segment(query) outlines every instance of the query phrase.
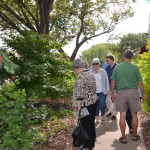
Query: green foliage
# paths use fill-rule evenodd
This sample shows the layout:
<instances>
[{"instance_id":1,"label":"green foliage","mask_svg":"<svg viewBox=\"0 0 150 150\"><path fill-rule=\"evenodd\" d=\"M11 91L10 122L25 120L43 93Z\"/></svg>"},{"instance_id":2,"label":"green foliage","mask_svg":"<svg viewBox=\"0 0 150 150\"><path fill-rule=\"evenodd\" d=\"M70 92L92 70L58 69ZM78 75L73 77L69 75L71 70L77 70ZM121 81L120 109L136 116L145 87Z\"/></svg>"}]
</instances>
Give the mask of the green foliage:
<instances>
[{"instance_id":1,"label":"green foliage","mask_svg":"<svg viewBox=\"0 0 150 150\"><path fill-rule=\"evenodd\" d=\"M16 150L28 150L32 147L35 142L39 141L38 129L33 127L37 124L42 124L45 119L50 115L45 104L40 107L36 107L40 99L50 97L57 102L57 98L61 97L69 97L72 92L72 84L74 79L72 75L70 66L70 62L66 60L66 56L59 53L56 49L59 49L61 45L52 40L47 36L43 35L39 35L35 33L26 33L27 36L24 37L20 36L14 36L9 39L4 39L9 49L8 57L3 51L3 65L0 70L1 76L1 81L6 79L15 75L16 79L14 82L7 84L3 84L0 93L1 97L0 102L0 149L9 150L7 149ZM50 120L54 120L58 116L64 116L64 111L58 111L60 112L55 112L50 116ZM54 127L52 133L61 129L62 122L58 127ZM5 67L6 64L10 67Z\"/></svg>"},{"instance_id":2,"label":"green foliage","mask_svg":"<svg viewBox=\"0 0 150 150\"><path fill-rule=\"evenodd\" d=\"M79 32L80 26L81 21L83 21L83 29L84 27L83 35L87 36L90 35L96 34L96 31L100 31L105 30L105 31L110 27L110 28L115 25L119 20L122 20L129 17L133 15L130 4L133 2L129 1L114 1L104 0L106 1L99 0L95 1L89 0L71 0L68 4L66 0L57 0L54 4L54 5L51 16L56 20L56 26L57 26L59 30L61 26L65 28L67 33L70 32L70 29L73 29L74 34L75 33ZM120 10L120 13L117 13L118 8L116 7L119 5L125 6ZM110 26L109 27L111 20L112 22L111 27ZM65 26L63 25L68 24ZM114 9L111 8L113 7Z\"/></svg>"},{"instance_id":3,"label":"green foliage","mask_svg":"<svg viewBox=\"0 0 150 150\"><path fill-rule=\"evenodd\" d=\"M55 119L67 117L72 116L74 111L71 110L73 109L67 109L61 108L57 110L56 109L54 110L53 108L49 108L47 111L48 115L47 113L47 119L51 121L55 120Z\"/></svg>"},{"instance_id":4,"label":"green foliage","mask_svg":"<svg viewBox=\"0 0 150 150\"><path fill-rule=\"evenodd\" d=\"M52 126L51 126L49 131L48 131L51 137L52 136L56 136L58 132L59 131L67 127L67 124L65 124L59 120L56 120L50 123L54 125Z\"/></svg>"},{"instance_id":5,"label":"green foliage","mask_svg":"<svg viewBox=\"0 0 150 150\"><path fill-rule=\"evenodd\" d=\"M48 114L47 119L44 123L37 127L38 129L38 135L40 138L40 144L45 143L47 142L47 138L50 137L57 136L57 133L60 131L66 129L64 130L69 130L69 129L72 125L73 124L69 124L65 121L68 121L68 118L70 123L71 116L74 116L74 111L70 109L63 109L63 108L59 110L49 109L48 110Z\"/></svg>"},{"instance_id":6,"label":"green foliage","mask_svg":"<svg viewBox=\"0 0 150 150\"><path fill-rule=\"evenodd\" d=\"M3 59L2 60L4 68L6 71L7 72L13 74L15 73L15 70L19 69L19 66L13 63L8 57L4 50L5 49L0 49L0 55L1 55Z\"/></svg>"},{"instance_id":7,"label":"green foliage","mask_svg":"<svg viewBox=\"0 0 150 150\"><path fill-rule=\"evenodd\" d=\"M100 35L112 32L117 24L124 20L133 16L133 11L131 6L136 1L130 0L93 0L54 0L37 0L0 0L0 29L4 36L12 34L20 33L21 35L25 35L22 31L29 31L36 32L39 34L45 34L49 35L56 41L60 43L66 42L66 44L70 42L74 39L77 41L72 54L71 59L73 61L77 53L82 44L91 39Z\"/></svg>"},{"instance_id":8,"label":"green foliage","mask_svg":"<svg viewBox=\"0 0 150 150\"><path fill-rule=\"evenodd\" d=\"M68 128L69 126L60 121L60 118L65 118L73 115L73 111L69 109L64 109L54 110L43 105L40 107L36 107L35 104L39 100L35 97L29 99L28 100L26 95L25 90L18 90L15 84L13 83L9 83L11 84L3 84L2 88L0 92L1 99L0 100L0 149L7 150L20 150L18 149L25 150L30 150L33 146L35 142L42 142L47 141L47 136L54 136L62 129ZM40 128L45 128L46 128L47 132L47 134L40 130ZM39 129L37 126L41 126L40 127ZM43 138L45 139L40 139Z\"/></svg>"},{"instance_id":9,"label":"green foliage","mask_svg":"<svg viewBox=\"0 0 150 150\"><path fill-rule=\"evenodd\" d=\"M62 40L65 34L70 37L65 39L67 40L74 39L69 35L77 35L77 33L81 31L80 29L83 24L84 31L82 32L84 36L90 35L95 35L96 31L101 30L102 32L114 28L115 25L119 23L119 21L123 20L132 16L133 16L133 12L131 8L131 4L134 3L132 0L120 1L122 0L112 0L114 1L106 0L95 0L97 1L89 0L55 0L54 2L50 2L45 0L41 1L33 0L19 0L21 1L13 0L2 0L0 3L0 12L4 13L3 17L0 16L2 19L0 20L1 30L9 32L16 30L19 32L26 30L30 31L34 31L45 34L44 28L48 26L49 32L55 37L57 37L56 40ZM9 24L5 19L6 17L9 18ZM42 9L40 8L42 5ZM49 18L49 20L45 19ZM43 30L44 32L40 31ZM47 12L47 14L44 13ZM11 26L11 31L10 29Z\"/></svg>"},{"instance_id":10,"label":"green foliage","mask_svg":"<svg viewBox=\"0 0 150 150\"><path fill-rule=\"evenodd\" d=\"M12 62L9 58L6 52L6 49L2 48L0 48L0 54L2 57L1 64L2 64L0 68L0 74L1 74L0 78L0 82L2 85L5 81L6 80L11 77L10 74L14 74L17 69L18 71L19 67L19 66Z\"/></svg>"},{"instance_id":11,"label":"green foliage","mask_svg":"<svg viewBox=\"0 0 150 150\"><path fill-rule=\"evenodd\" d=\"M70 109L60 109L56 114L57 117L59 118L68 117L72 115L73 113L74 112Z\"/></svg>"},{"instance_id":12,"label":"green foliage","mask_svg":"<svg viewBox=\"0 0 150 150\"><path fill-rule=\"evenodd\" d=\"M24 37L20 36L14 36L9 39L5 39L5 41L7 45L11 50L10 52L9 50L9 59L19 66L19 68L15 73L11 73L11 77L12 75L17 77L17 87L20 89L25 89L25 91L28 97L32 96L36 96L40 98L43 98L50 97L57 100L60 97L70 97L72 91L71 87L73 83L73 79L71 73L71 67L70 62L66 60L66 56L59 53L56 49L59 49L62 45L57 43L56 42L51 40L49 36L43 35L39 35L35 33L26 33L27 36ZM3 73L3 69L1 72Z\"/></svg>"},{"instance_id":13,"label":"green foliage","mask_svg":"<svg viewBox=\"0 0 150 150\"><path fill-rule=\"evenodd\" d=\"M88 62L90 65L92 62L93 58L99 58L102 64L106 61L105 58L108 53L112 53L113 55L117 56L117 49L118 49L117 45L113 44L110 44L105 43L101 44L98 44L93 46L89 49L83 51L81 55L81 58Z\"/></svg>"},{"instance_id":14,"label":"green foliage","mask_svg":"<svg viewBox=\"0 0 150 150\"><path fill-rule=\"evenodd\" d=\"M27 98L24 90L17 90L17 89L14 83L12 83L8 85L3 85L1 90L0 93L1 96L0 103L0 149L7 150L11 149L12 150L17 150L21 149L24 150L28 150L32 147L34 142L38 141L37 135L37 131L33 128L30 125L42 123L44 119L45 119L47 115L47 111L45 106L43 105L42 107L38 108L34 107L34 103L35 103L33 99L31 99L27 101Z\"/></svg>"},{"instance_id":15,"label":"green foliage","mask_svg":"<svg viewBox=\"0 0 150 150\"><path fill-rule=\"evenodd\" d=\"M122 53L125 51L123 50L129 49L133 50L134 54L136 55L138 53L138 49L141 49L139 48L147 44L147 40L145 39L147 39L147 35L144 33L140 33L136 34L132 33L128 33L130 34L124 35L118 39L120 39L119 45L118 43L120 53Z\"/></svg>"},{"instance_id":16,"label":"green foliage","mask_svg":"<svg viewBox=\"0 0 150 150\"><path fill-rule=\"evenodd\" d=\"M140 57L138 65L140 68L141 73L143 78L143 81L145 89L145 93L146 99L145 103L142 104L143 108L145 112L150 112L150 42L149 42L147 47L149 50L148 52L144 52L144 53L140 55Z\"/></svg>"}]
</instances>

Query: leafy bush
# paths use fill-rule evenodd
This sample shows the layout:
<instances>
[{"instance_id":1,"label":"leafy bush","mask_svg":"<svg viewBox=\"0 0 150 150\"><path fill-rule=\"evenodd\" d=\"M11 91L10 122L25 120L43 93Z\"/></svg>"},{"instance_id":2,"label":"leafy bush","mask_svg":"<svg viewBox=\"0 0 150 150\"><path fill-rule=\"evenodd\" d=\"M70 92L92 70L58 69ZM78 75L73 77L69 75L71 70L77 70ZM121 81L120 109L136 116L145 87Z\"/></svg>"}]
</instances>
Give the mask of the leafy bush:
<instances>
[{"instance_id":1,"label":"leafy bush","mask_svg":"<svg viewBox=\"0 0 150 150\"><path fill-rule=\"evenodd\" d=\"M150 42L149 42L147 47L149 50L148 52L144 52L144 53L140 55L138 66L140 67L140 69L143 79L144 86L145 88L146 102L142 104L144 111L149 112L150 112Z\"/></svg>"},{"instance_id":2,"label":"leafy bush","mask_svg":"<svg viewBox=\"0 0 150 150\"><path fill-rule=\"evenodd\" d=\"M72 87L74 76L71 71L70 62L66 60L66 56L59 53L57 49L61 48L59 44L51 40L50 41L50 37L42 35L38 35L35 33L29 33L28 36L23 37L21 36L12 37L9 39L5 39L6 44L10 50L7 58L5 51L7 49L3 49L1 54L3 54L3 65L0 69L1 78L0 79L3 82L8 78L15 76L16 78L12 83L8 84L3 84L0 94L1 97L0 102L0 149L7 150L28 150L32 147L35 142L39 140L38 129L34 128L35 124L42 124L46 118L49 114L45 105L35 107L35 104L39 102L39 99L44 99L49 97L57 103L58 98L70 98L72 91ZM65 112L61 111L57 112L59 116L63 116ZM55 117L51 116L52 121ZM69 110L67 113L69 114Z\"/></svg>"},{"instance_id":3,"label":"leafy bush","mask_svg":"<svg viewBox=\"0 0 150 150\"><path fill-rule=\"evenodd\" d=\"M69 109L64 109L54 110L44 105L38 108L34 106L37 101L38 101L37 97L31 98L27 100L27 96L26 95L25 90L18 90L15 84L13 83L9 83L11 84L4 84L0 92L1 97L0 102L0 149L7 150L17 150L21 149L24 150L28 150L33 146L35 142L40 142L41 138L41 136L40 132L36 126L40 124L43 128L47 124L47 120L50 124L56 124L48 132L50 133L49 134L54 136L60 130L64 128L65 128L69 127L61 122L60 122L59 118L68 117L72 115L73 115L73 111Z\"/></svg>"},{"instance_id":4,"label":"leafy bush","mask_svg":"<svg viewBox=\"0 0 150 150\"><path fill-rule=\"evenodd\" d=\"M17 150L21 149L23 150L27 150L31 148L34 142L38 141L37 135L37 131L33 128L30 125L42 123L45 119L47 115L47 110L45 106L43 105L42 107L38 108L34 107L34 103L35 103L33 99L28 100L27 102L27 98L24 90L17 90L14 84L15 83L12 83L8 85L3 85L2 89L0 92L1 97L0 102L0 149L7 150Z\"/></svg>"},{"instance_id":5,"label":"leafy bush","mask_svg":"<svg viewBox=\"0 0 150 150\"><path fill-rule=\"evenodd\" d=\"M9 59L14 63L19 66L18 70L15 71L15 73L9 73L9 76L16 76L18 81L18 83L17 87L21 89L25 89L25 91L28 97L33 96L37 96L44 99L47 97L51 97L51 99L55 99L56 100L61 97L66 97L70 98L72 91L72 87L73 81L74 79L72 74L70 65L70 61L66 59L66 56L58 51L62 45L55 42L55 41L51 40L49 36L43 35L39 35L35 33L26 33L27 36L23 37L18 35L19 36L14 36L9 39L5 39L5 40L7 47L11 49L11 52L9 49ZM8 72L2 68L0 71L1 75L4 76L8 77Z\"/></svg>"}]
</instances>

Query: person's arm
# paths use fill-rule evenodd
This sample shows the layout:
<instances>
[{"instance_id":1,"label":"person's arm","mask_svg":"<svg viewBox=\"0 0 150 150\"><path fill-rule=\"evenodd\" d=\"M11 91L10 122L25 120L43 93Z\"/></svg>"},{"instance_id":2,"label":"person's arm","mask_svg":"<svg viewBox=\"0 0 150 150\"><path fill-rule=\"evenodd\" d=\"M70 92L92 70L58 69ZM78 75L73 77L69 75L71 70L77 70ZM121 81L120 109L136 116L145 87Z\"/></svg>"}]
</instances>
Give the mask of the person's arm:
<instances>
[{"instance_id":1,"label":"person's arm","mask_svg":"<svg viewBox=\"0 0 150 150\"><path fill-rule=\"evenodd\" d=\"M103 76L105 77L105 84L106 90L105 88L106 92L106 96L108 96L110 89L108 76L106 71L104 70Z\"/></svg>"},{"instance_id":2,"label":"person's arm","mask_svg":"<svg viewBox=\"0 0 150 150\"><path fill-rule=\"evenodd\" d=\"M144 86L142 80L142 76L141 76L139 68L137 70L137 81L140 91L142 95L142 102L146 101L145 100L144 90Z\"/></svg>"},{"instance_id":3,"label":"person's arm","mask_svg":"<svg viewBox=\"0 0 150 150\"><path fill-rule=\"evenodd\" d=\"M111 95L113 103L115 100L115 87L116 81L115 80L111 80L111 93L113 95Z\"/></svg>"},{"instance_id":4,"label":"person's arm","mask_svg":"<svg viewBox=\"0 0 150 150\"><path fill-rule=\"evenodd\" d=\"M110 89L109 81L107 73L106 74L106 88L109 93Z\"/></svg>"},{"instance_id":5,"label":"person's arm","mask_svg":"<svg viewBox=\"0 0 150 150\"><path fill-rule=\"evenodd\" d=\"M142 96L142 102L146 101L145 100L144 89L144 87L142 80L141 82L138 82L138 85L140 89Z\"/></svg>"},{"instance_id":6,"label":"person's arm","mask_svg":"<svg viewBox=\"0 0 150 150\"><path fill-rule=\"evenodd\" d=\"M81 102L83 101L79 100L77 102L78 107L78 111L82 110L81 109Z\"/></svg>"},{"instance_id":7,"label":"person's arm","mask_svg":"<svg viewBox=\"0 0 150 150\"><path fill-rule=\"evenodd\" d=\"M79 76L76 83L77 87L76 86L77 96L77 105L78 109L77 107L78 111L81 110L81 106L83 102L84 98L84 76L80 75L82 76Z\"/></svg>"},{"instance_id":8,"label":"person's arm","mask_svg":"<svg viewBox=\"0 0 150 150\"><path fill-rule=\"evenodd\" d=\"M113 73L111 77L111 83L110 87L111 91L111 97L113 102L115 102L115 98L116 100L115 95L115 88L117 76L116 72L116 68L115 66Z\"/></svg>"}]
</instances>

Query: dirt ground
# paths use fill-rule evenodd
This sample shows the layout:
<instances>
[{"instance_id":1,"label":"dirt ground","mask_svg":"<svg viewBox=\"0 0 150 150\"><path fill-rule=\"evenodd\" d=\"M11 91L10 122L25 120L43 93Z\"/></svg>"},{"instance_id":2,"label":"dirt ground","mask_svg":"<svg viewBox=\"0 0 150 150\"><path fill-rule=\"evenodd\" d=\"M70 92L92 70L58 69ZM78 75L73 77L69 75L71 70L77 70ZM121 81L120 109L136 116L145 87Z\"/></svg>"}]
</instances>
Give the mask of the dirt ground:
<instances>
[{"instance_id":1,"label":"dirt ground","mask_svg":"<svg viewBox=\"0 0 150 150\"><path fill-rule=\"evenodd\" d=\"M143 112L141 112L140 117L140 125L142 132L142 136L143 134L144 141L146 148L146 150L150 150L150 115L147 114Z\"/></svg>"},{"instance_id":2,"label":"dirt ground","mask_svg":"<svg viewBox=\"0 0 150 150\"><path fill-rule=\"evenodd\" d=\"M36 143L33 149L31 150L75 150L72 146L72 140L71 133L75 127L77 123L76 122L77 119L75 117L71 117L69 118L63 119L63 122L66 124L70 125L70 127L64 130L61 130L60 133L59 131L55 137L49 137L46 142L42 143ZM62 122L62 119L61 120Z\"/></svg>"},{"instance_id":3,"label":"dirt ground","mask_svg":"<svg viewBox=\"0 0 150 150\"><path fill-rule=\"evenodd\" d=\"M65 120L64 119L64 123L70 124L71 126L70 128L63 130L60 131L57 135L57 136L51 138L50 136L46 143L42 144L36 144L33 150L74 150L76 149L72 147L72 142L71 133L73 130L76 124L76 118L72 117ZM141 123L139 123L141 128L145 144L146 148L146 150L150 150L150 115L147 114L143 112L140 113L139 122Z\"/></svg>"}]
</instances>

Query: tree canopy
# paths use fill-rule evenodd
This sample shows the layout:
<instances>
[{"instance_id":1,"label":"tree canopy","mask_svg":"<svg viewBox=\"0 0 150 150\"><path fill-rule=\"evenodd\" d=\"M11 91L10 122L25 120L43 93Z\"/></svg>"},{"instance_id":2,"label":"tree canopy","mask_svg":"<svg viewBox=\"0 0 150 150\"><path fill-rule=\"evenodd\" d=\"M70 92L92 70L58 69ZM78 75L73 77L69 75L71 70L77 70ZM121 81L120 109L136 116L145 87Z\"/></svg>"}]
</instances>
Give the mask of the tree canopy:
<instances>
[{"instance_id":1,"label":"tree canopy","mask_svg":"<svg viewBox=\"0 0 150 150\"><path fill-rule=\"evenodd\" d=\"M117 53L118 49L117 45L113 44L103 43L99 44L93 46L89 49L86 50L82 52L81 57L83 59L89 63L91 65L93 58L99 58L101 63L103 64L105 62L105 58L108 53L111 53L116 56L117 55L116 51Z\"/></svg>"},{"instance_id":2,"label":"tree canopy","mask_svg":"<svg viewBox=\"0 0 150 150\"><path fill-rule=\"evenodd\" d=\"M147 39L147 35L144 33L129 33L129 34L121 36L120 39L120 41L118 45L119 47L119 51L122 53L125 49L129 49L133 50L134 53L137 54L138 50L139 49L143 46L147 44L147 40L145 39Z\"/></svg>"},{"instance_id":3,"label":"tree canopy","mask_svg":"<svg viewBox=\"0 0 150 150\"><path fill-rule=\"evenodd\" d=\"M0 29L5 35L8 34L20 33L20 34L24 35L24 30L32 31L41 34L47 34L56 41L60 43L66 42L66 44L74 39L76 41L75 47L71 49L73 52L71 56L71 60L73 60L82 44L91 39L100 35L108 33L114 30L114 29L119 22L132 16L133 16L133 12L131 6L134 0L0 0ZM64 50L60 47L59 51L64 53Z\"/></svg>"}]
</instances>

